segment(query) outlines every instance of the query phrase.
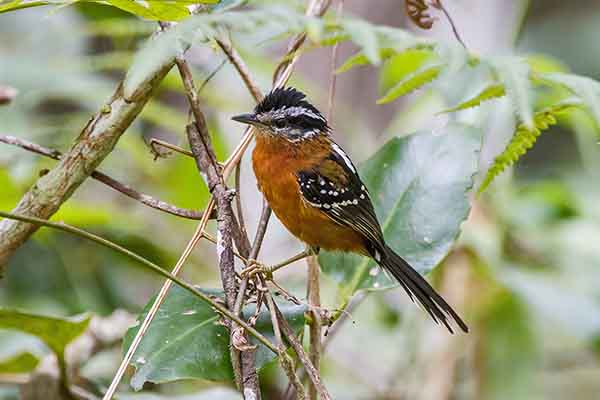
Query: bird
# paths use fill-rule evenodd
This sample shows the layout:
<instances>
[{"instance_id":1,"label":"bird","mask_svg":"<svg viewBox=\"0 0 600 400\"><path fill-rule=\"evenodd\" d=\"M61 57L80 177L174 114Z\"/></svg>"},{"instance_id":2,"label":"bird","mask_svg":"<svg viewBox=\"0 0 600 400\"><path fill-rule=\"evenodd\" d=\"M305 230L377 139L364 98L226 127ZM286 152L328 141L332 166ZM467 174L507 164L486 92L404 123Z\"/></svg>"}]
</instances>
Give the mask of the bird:
<instances>
[{"instance_id":1,"label":"bird","mask_svg":"<svg viewBox=\"0 0 600 400\"><path fill-rule=\"evenodd\" d=\"M253 126L255 130L255 145L252 155L252 163L258 186L273 212L289 232L316 251L321 249L354 253L369 257L394 277L413 301L417 300L437 324L442 323L452 333L451 319L465 332L469 332L467 325L452 308L415 269L391 248L386 243L368 191L350 157L332 138L332 128L321 112L307 100L306 95L293 87L275 88L259 102L252 112L231 117L235 121Z\"/></svg>"}]
</instances>

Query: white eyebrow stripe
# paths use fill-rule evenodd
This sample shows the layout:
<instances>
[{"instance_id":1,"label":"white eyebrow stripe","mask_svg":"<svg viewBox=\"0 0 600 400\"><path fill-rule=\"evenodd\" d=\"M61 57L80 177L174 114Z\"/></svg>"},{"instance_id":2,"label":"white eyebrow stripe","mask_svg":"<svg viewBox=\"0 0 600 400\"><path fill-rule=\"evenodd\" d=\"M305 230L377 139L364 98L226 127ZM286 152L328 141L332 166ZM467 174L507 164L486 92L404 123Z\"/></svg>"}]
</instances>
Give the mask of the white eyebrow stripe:
<instances>
[{"instance_id":1,"label":"white eyebrow stripe","mask_svg":"<svg viewBox=\"0 0 600 400\"><path fill-rule=\"evenodd\" d=\"M356 173L356 171L351 161L347 155L336 143L332 143L332 146L335 151L342 157L347 166L352 172Z\"/></svg>"}]
</instances>

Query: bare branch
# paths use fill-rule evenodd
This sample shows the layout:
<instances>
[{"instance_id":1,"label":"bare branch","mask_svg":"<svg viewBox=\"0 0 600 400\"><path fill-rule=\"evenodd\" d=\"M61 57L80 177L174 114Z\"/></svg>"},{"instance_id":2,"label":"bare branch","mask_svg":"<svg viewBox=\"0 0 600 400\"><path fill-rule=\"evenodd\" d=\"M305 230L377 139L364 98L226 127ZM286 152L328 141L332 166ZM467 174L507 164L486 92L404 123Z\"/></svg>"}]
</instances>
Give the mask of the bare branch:
<instances>
[{"instance_id":1,"label":"bare branch","mask_svg":"<svg viewBox=\"0 0 600 400\"><path fill-rule=\"evenodd\" d=\"M319 373L315 368L300 342L295 336L293 331L281 313L276 304L275 303L274 308L283 334L298 356L299 360L303 365L311 382L316 388L321 400L331 400L331 397L322 382Z\"/></svg>"},{"instance_id":2,"label":"bare branch","mask_svg":"<svg viewBox=\"0 0 600 400\"><path fill-rule=\"evenodd\" d=\"M267 304L271 318L273 329L275 336L277 345L279 349L279 361L282 368L288 377L290 383L294 388L296 392L296 400L303 400L307 397L304 388L300 379L296 373L295 367L293 361L290 356L286 353L282 338L282 337L274 301L268 289L265 293Z\"/></svg>"},{"instance_id":3,"label":"bare branch","mask_svg":"<svg viewBox=\"0 0 600 400\"><path fill-rule=\"evenodd\" d=\"M155 198L149 195L141 193L129 186L120 182L113 178L99 171L93 171L91 177L103 183L117 191L149 207L174 215L184 218L196 220L201 220L204 212L181 208ZM17 146L24 149L59 161L63 155L60 151L44 147L40 145L12 136L4 135L0 135L0 142L11 145ZM217 214L213 212L209 219L215 219Z\"/></svg>"},{"instance_id":4,"label":"bare branch","mask_svg":"<svg viewBox=\"0 0 600 400\"><path fill-rule=\"evenodd\" d=\"M321 349L321 327L322 329L320 314L318 309L320 306L320 281L319 283L320 267L316 255L312 255L307 258L308 271L307 295L311 310L310 309L311 321L309 327L309 347L310 359L318 373L320 369ZM309 400L318 400L317 389L312 382L309 386Z\"/></svg>"}]
</instances>

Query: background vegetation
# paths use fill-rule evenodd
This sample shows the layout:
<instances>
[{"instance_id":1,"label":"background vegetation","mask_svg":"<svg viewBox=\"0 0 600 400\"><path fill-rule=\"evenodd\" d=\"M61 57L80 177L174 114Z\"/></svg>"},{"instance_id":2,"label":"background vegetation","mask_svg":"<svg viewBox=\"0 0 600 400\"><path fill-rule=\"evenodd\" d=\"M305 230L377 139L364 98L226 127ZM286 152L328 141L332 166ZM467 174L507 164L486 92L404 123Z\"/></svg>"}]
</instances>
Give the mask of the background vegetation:
<instances>
[{"instance_id":1,"label":"background vegetation","mask_svg":"<svg viewBox=\"0 0 600 400\"><path fill-rule=\"evenodd\" d=\"M223 0L193 18L176 5L148 1L143 11L124 2L54 2L46 7L8 10L29 2L0 1L0 70L0 87L18 89L10 104L0 105L0 136L12 135L66 153L91 116L100 110L125 75L125 92L190 43L186 56L193 71L218 160L225 160L243 135L230 116L253 108L254 100L213 37L230 38L264 93L271 87L271 78L291 35L307 30L309 37L290 83L304 90L323 111L329 111L332 45L337 43L337 79L332 121L336 139L361 165L392 244L423 273L433 269L431 280L469 323L471 334L452 336L434 323L398 289L390 290L390 281L364 260L332 254L320 256L322 317L341 317L325 332L320 374L334 399L595 399L599 390L600 309L598 288L600 265L600 144L599 5L594 1L502 1L448 0L443 2L467 48L457 41L442 11L432 6L426 11L439 18L425 31L407 16L404 0L334 2L323 19L305 19L303 2L240 2ZM0 334L0 398L35 398L41 372L67 370L78 397L104 394L136 329L126 332L160 288L162 280L126 256L78 236L42 228L11 257L0 282ZM229 335L211 308L179 287L173 288L119 388L119 398L176 398L237 399L228 350ZM155 159L148 144L155 137L187 148L188 103L176 67L164 79L140 115L101 165L102 172L140 191L183 208L203 210L210 196L192 158L171 153ZM151 209L89 178L52 218L100 235L170 270L195 230L198 223ZM0 211L12 210L22 196L56 161L0 143ZM300 261L276 273L276 281L302 301L300 305L277 299L293 328L303 332L306 312L306 262ZM189 257L181 276L201 288L221 288L215 245L204 239ZM265 347L257 355L263 399L281 399L289 394L287 377ZM273 217L259 259L272 265L303 249ZM261 213L261 203L247 155L242 160L240 187L247 230L254 235ZM158 27L156 20L184 21L170 32L149 40ZM275 341L267 312L258 319L257 328Z\"/></svg>"}]
</instances>

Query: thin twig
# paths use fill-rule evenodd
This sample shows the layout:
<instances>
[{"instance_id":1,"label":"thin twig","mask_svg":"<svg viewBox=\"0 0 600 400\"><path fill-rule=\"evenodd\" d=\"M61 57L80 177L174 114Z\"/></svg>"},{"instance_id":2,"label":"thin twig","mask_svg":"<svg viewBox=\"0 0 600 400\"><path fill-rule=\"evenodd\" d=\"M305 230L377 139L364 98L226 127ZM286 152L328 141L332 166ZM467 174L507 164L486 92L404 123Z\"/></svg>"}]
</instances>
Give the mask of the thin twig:
<instances>
[{"instance_id":1,"label":"thin twig","mask_svg":"<svg viewBox=\"0 0 600 400\"><path fill-rule=\"evenodd\" d=\"M143 257L111 241L76 227L60 222L53 222L33 217L23 215L19 215L0 211L0 217L52 228L73 234L95 242L118 252L136 261L160 275L175 283L188 291L208 304L226 317L231 319L243 327L274 353L278 353L278 348L259 332L253 328L222 305L215 301L210 296L199 291L192 285L184 281Z\"/></svg>"},{"instance_id":2,"label":"thin twig","mask_svg":"<svg viewBox=\"0 0 600 400\"><path fill-rule=\"evenodd\" d=\"M317 308L320 308L320 285L319 281L320 267L316 255L312 255L307 258L308 272L307 295L310 306L310 310L311 320L309 326L309 349L310 359L318 373L320 369L321 349L321 327L322 329L320 314ZM312 382L309 386L309 400L317 400L317 389Z\"/></svg>"},{"instance_id":3,"label":"thin twig","mask_svg":"<svg viewBox=\"0 0 600 400\"><path fill-rule=\"evenodd\" d=\"M204 212L181 208L155 198L149 195L141 193L130 187L99 171L93 171L91 177L105 184L115 190L149 207L174 215L184 218L196 220L202 219ZM60 151L44 147L40 145L12 136L4 135L0 135L0 142L11 145L17 146L23 149L57 160L62 159L62 154ZM212 219L216 218L215 212L209 217Z\"/></svg>"},{"instance_id":4,"label":"thin twig","mask_svg":"<svg viewBox=\"0 0 600 400\"><path fill-rule=\"evenodd\" d=\"M172 284L173 280L166 280L143 321L120 365L108 389L102 400L111 400L121 379L149 326L166 296ZM208 209L212 214L213 208L213 200L212 197L207 206L204 216L186 247L180 256L175 266L170 274L176 277L195 246L200 239L209 219L208 217Z\"/></svg>"},{"instance_id":5,"label":"thin twig","mask_svg":"<svg viewBox=\"0 0 600 400\"><path fill-rule=\"evenodd\" d=\"M334 100L336 88L337 74L336 75L337 62L338 48L340 43L338 40L334 45L331 52L330 63L330 82L328 99L327 114L327 119L331 125L333 123L333 118ZM342 16L344 0L339 0L339 2L336 11L336 15L338 19Z\"/></svg>"},{"instance_id":6,"label":"thin twig","mask_svg":"<svg viewBox=\"0 0 600 400\"><path fill-rule=\"evenodd\" d=\"M187 156L192 157L193 157L193 154L189 151L180 147L165 141L159 139L153 138L151 138L149 144L152 150L155 154L158 154L158 150L156 150L156 145L167 148L174 151Z\"/></svg>"},{"instance_id":7,"label":"thin twig","mask_svg":"<svg viewBox=\"0 0 600 400\"><path fill-rule=\"evenodd\" d=\"M283 334L298 356L305 369L310 380L316 388L321 400L329 400L332 398L323 384L319 373L304 350L302 344L296 337L293 331L275 303L274 308Z\"/></svg>"},{"instance_id":8,"label":"thin twig","mask_svg":"<svg viewBox=\"0 0 600 400\"><path fill-rule=\"evenodd\" d=\"M243 211L241 196L241 162L237 164L235 171L235 184L236 198L235 196L236 204L237 218L241 235L247 238L248 237L244 218Z\"/></svg>"},{"instance_id":9,"label":"thin twig","mask_svg":"<svg viewBox=\"0 0 600 400\"><path fill-rule=\"evenodd\" d=\"M443 5L441 0L435 0L430 4L434 7L442 11L450 24L454 35L455 37L464 48L467 49L467 47L460 35L452 18L447 10L444 5Z\"/></svg>"},{"instance_id":10,"label":"thin twig","mask_svg":"<svg viewBox=\"0 0 600 400\"><path fill-rule=\"evenodd\" d=\"M296 392L296 400L304 400L306 396L305 390L300 379L296 373L295 367L293 361L290 356L286 353L282 338L280 326L275 307L275 303L270 292L267 289L265 296L270 315L274 333L279 351L279 361L282 368L288 377L290 383L294 388Z\"/></svg>"}]
</instances>

